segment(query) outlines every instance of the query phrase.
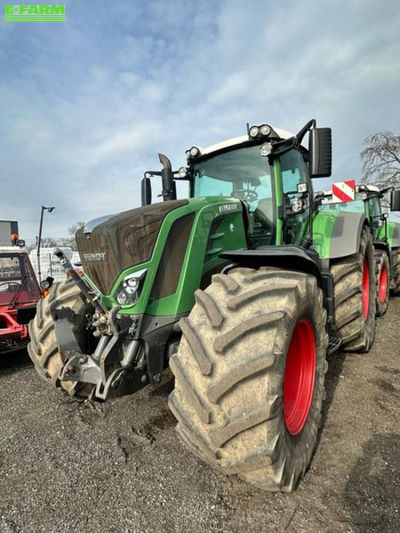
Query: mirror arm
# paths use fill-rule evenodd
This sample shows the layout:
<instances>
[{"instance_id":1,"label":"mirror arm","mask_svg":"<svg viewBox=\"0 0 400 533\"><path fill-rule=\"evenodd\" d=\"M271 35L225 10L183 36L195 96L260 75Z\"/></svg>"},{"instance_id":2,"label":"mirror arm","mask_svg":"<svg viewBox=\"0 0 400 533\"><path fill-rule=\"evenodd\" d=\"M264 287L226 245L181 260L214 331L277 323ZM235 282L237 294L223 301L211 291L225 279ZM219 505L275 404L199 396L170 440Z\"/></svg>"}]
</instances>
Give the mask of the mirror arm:
<instances>
[{"instance_id":1,"label":"mirror arm","mask_svg":"<svg viewBox=\"0 0 400 533\"><path fill-rule=\"evenodd\" d=\"M268 157L276 157L281 155L293 148L297 146L297 137L291 137L291 138L280 141L277 142L272 144L272 149L271 153Z\"/></svg>"},{"instance_id":2,"label":"mirror arm","mask_svg":"<svg viewBox=\"0 0 400 533\"><path fill-rule=\"evenodd\" d=\"M161 171L149 171L151 170L144 172L144 177L162 176L160 175L162 175Z\"/></svg>"},{"instance_id":3,"label":"mirror arm","mask_svg":"<svg viewBox=\"0 0 400 533\"><path fill-rule=\"evenodd\" d=\"M315 119L311 119L311 120L307 122L303 128L298 132L296 136L295 136L299 145L300 145L304 137L309 130L315 127L316 127L316 121Z\"/></svg>"}]
</instances>

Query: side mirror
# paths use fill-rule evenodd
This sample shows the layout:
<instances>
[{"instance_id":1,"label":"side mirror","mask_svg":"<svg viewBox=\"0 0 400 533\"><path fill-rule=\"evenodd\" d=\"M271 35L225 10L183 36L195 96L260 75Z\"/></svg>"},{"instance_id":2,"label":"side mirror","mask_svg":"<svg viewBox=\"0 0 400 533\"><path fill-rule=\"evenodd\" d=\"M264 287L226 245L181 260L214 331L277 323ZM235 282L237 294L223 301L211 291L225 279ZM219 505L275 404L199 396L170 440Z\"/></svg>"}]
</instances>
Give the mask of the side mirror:
<instances>
[{"instance_id":1,"label":"side mirror","mask_svg":"<svg viewBox=\"0 0 400 533\"><path fill-rule=\"evenodd\" d=\"M390 211L400 211L400 189L395 189L391 191Z\"/></svg>"},{"instance_id":2,"label":"side mirror","mask_svg":"<svg viewBox=\"0 0 400 533\"><path fill-rule=\"evenodd\" d=\"M310 178L327 177L331 176L332 162L332 137L331 128L313 128L310 132L309 143L310 165Z\"/></svg>"},{"instance_id":3,"label":"side mirror","mask_svg":"<svg viewBox=\"0 0 400 533\"><path fill-rule=\"evenodd\" d=\"M141 202L142 206L150 205L151 204L152 198L151 183L150 178L146 177L144 177L141 181Z\"/></svg>"}]
</instances>

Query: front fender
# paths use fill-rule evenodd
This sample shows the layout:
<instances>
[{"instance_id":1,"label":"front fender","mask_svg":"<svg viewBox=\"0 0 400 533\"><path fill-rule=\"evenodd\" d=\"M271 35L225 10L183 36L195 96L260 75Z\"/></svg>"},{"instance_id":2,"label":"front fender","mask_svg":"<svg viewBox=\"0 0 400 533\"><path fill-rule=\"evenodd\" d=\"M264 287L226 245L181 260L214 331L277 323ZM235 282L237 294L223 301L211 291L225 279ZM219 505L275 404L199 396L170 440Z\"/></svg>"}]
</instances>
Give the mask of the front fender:
<instances>
[{"instance_id":1,"label":"front fender","mask_svg":"<svg viewBox=\"0 0 400 533\"><path fill-rule=\"evenodd\" d=\"M322 286L321 269L318 254L312 250L308 250L296 245L282 245L278 246L267 246L256 249L236 250L224 252L220 254L221 258L231 261L236 266L240 266L256 268L264 266L271 266L283 269L290 269L308 273L316 277L319 285Z\"/></svg>"}]
</instances>

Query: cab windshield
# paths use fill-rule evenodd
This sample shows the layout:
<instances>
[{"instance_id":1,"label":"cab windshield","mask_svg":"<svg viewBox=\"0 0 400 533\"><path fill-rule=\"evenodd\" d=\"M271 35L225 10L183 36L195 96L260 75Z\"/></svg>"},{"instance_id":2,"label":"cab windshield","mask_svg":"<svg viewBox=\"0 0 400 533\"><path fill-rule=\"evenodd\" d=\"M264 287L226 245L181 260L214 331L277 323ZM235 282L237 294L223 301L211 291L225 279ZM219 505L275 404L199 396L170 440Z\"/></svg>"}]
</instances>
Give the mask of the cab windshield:
<instances>
[{"instance_id":1,"label":"cab windshield","mask_svg":"<svg viewBox=\"0 0 400 533\"><path fill-rule=\"evenodd\" d=\"M266 158L261 156L259 145L237 149L217 155L194 165L194 196L222 196L233 197L249 202L252 211L256 208L258 199L272 198L272 187L270 167Z\"/></svg>"},{"instance_id":2,"label":"cab windshield","mask_svg":"<svg viewBox=\"0 0 400 533\"><path fill-rule=\"evenodd\" d=\"M27 254L9 253L11 254L0 253L0 305L19 304L38 300L41 296L39 288L34 276Z\"/></svg>"},{"instance_id":3,"label":"cab windshield","mask_svg":"<svg viewBox=\"0 0 400 533\"><path fill-rule=\"evenodd\" d=\"M216 155L195 164L193 168L193 193L194 197L207 196L221 196L237 198L248 203L250 218L250 232L258 244L270 244L273 240L275 232L274 188L268 158L260 156L260 145L237 148L236 149Z\"/></svg>"}]
</instances>

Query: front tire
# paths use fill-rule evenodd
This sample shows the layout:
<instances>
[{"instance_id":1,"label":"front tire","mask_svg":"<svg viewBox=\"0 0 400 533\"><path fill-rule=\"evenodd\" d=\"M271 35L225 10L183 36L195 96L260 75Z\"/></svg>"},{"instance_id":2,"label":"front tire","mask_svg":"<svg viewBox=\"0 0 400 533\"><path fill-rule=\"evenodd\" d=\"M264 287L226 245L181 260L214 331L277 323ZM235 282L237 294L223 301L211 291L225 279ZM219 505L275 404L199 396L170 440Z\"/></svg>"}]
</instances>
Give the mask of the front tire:
<instances>
[{"instance_id":1,"label":"front tire","mask_svg":"<svg viewBox=\"0 0 400 533\"><path fill-rule=\"evenodd\" d=\"M68 307L75 313L76 319L75 326L71 325L75 334L84 353L88 353L89 340L86 327L87 315L92 309L85 300L77 285L69 278L62 282L53 285L48 296L38 301L36 315L29 325L30 341L28 345L28 352L38 374L46 381L56 387L60 387L71 396L78 395L86 398L90 393L94 385L69 381L60 381L59 376L64 363L63 359L58 347L55 333L54 322L50 312L50 306L54 305L57 309Z\"/></svg>"},{"instance_id":2,"label":"front tire","mask_svg":"<svg viewBox=\"0 0 400 533\"><path fill-rule=\"evenodd\" d=\"M242 479L258 487L269 490L292 491L308 467L316 444L324 391L324 377L327 367L325 356L328 337L325 330L326 318L322 293L314 277L304 273L264 268L258 270L239 268L228 273L215 275L210 286L204 291L196 291L196 303L189 316L181 321L182 337L178 352L171 357L170 364L175 377L175 388L169 399L169 405L178 422L177 433L191 451L226 474L237 474Z\"/></svg>"}]
</instances>

